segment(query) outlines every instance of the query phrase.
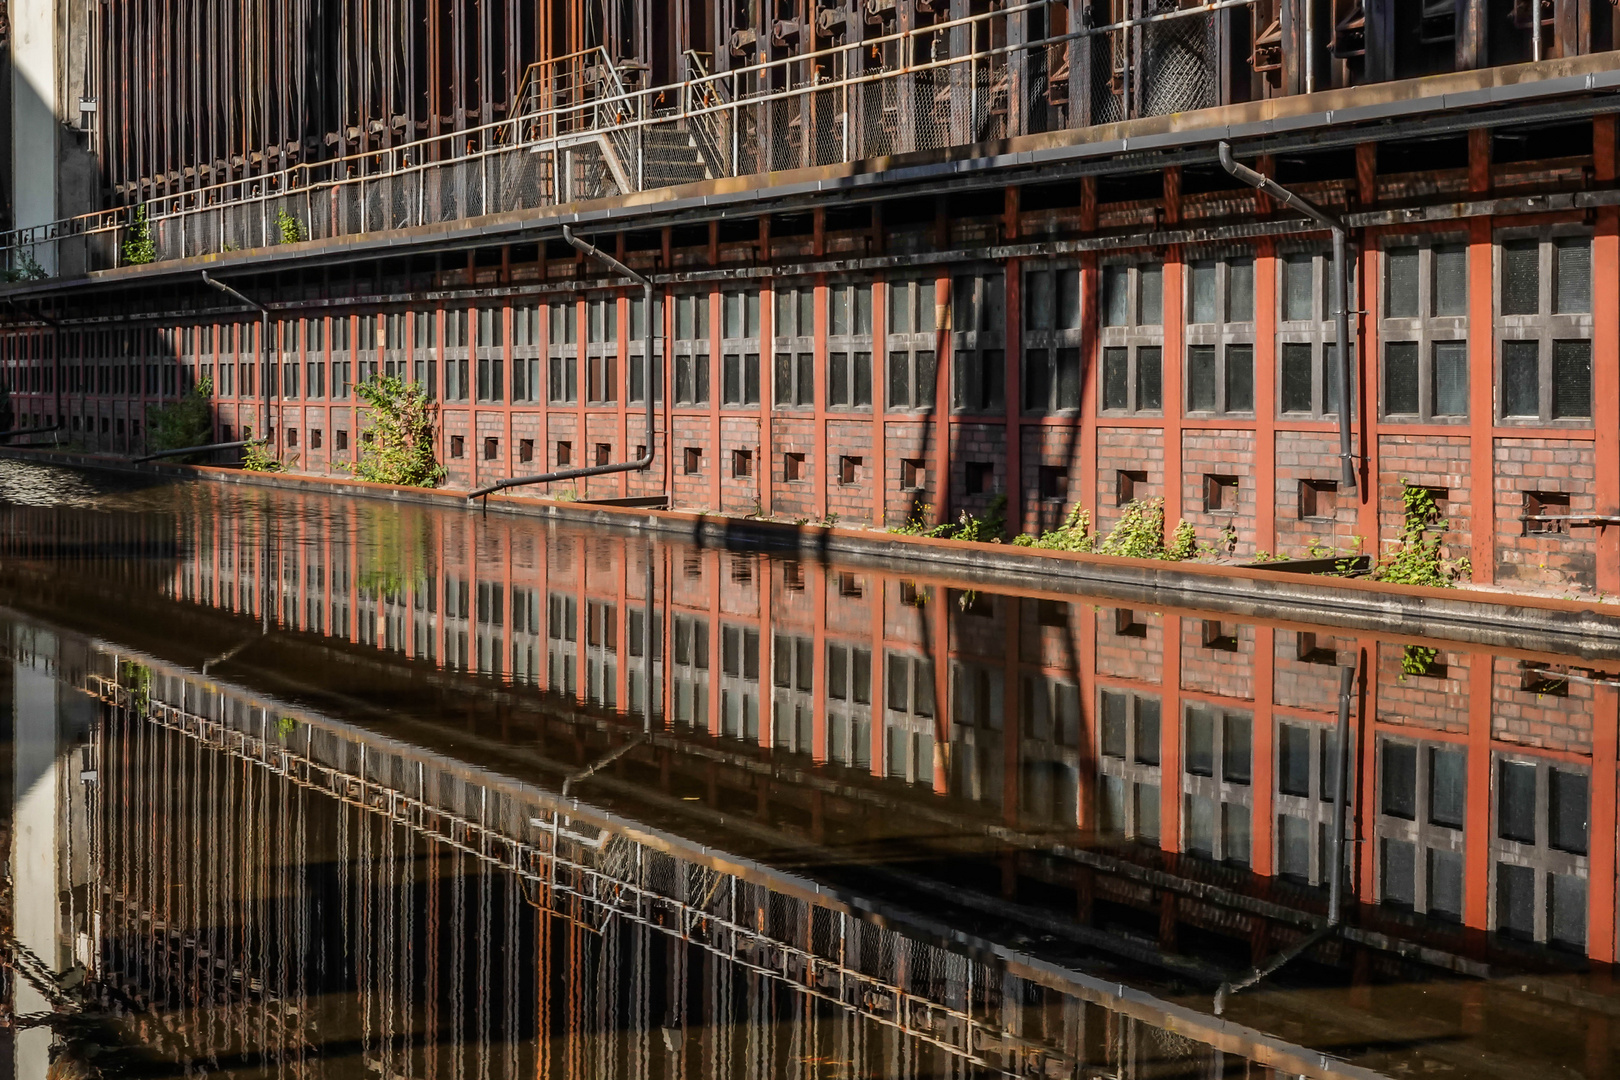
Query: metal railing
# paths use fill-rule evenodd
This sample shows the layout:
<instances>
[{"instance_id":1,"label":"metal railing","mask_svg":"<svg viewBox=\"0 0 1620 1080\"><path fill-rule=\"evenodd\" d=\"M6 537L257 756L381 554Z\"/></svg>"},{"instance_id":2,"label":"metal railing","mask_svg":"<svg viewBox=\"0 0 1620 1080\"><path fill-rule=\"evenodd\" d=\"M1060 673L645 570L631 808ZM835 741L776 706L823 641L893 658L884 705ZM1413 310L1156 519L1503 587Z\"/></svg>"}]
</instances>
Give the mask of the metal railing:
<instances>
[{"instance_id":1,"label":"metal railing","mask_svg":"<svg viewBox=\"0 0 1620 1080\"><path fill-rule=\"evenodd\" d=\"M1155 11L1116 23L1003 46L1011 21L1044 12L1055 0L1034 1L710 74L694 52L686 56L691 77L679 85L629 89L601 47L537 63L524 73L507 120L186 191L0 234L0 263L13 277L66 276L124 265L387 231L616 196L687 183L941 149L1039 131L1196 108L1215 103L1216 20L1224 9L1252 6L1253 0L1213 0L1187 7L1182 0L1149 0ZM1090 85L1070 85L1084 70ZM1072 107L1089 94L1089 109Z\"/></svg>"}]
</instances>

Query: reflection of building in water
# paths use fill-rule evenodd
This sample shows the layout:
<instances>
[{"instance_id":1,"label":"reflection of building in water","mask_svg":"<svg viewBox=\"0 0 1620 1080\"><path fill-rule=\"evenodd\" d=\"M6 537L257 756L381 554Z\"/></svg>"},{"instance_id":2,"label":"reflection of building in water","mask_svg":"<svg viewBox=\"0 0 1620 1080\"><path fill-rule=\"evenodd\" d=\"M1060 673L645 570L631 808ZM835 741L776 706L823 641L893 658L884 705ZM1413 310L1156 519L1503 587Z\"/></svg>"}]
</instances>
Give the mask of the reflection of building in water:
<instances>
[{"instance_id":1,"label":"reflection of building in water","mask_svg":"<svg viewBox=\"0 0 1620 1080\"><path fill-rule=\"evenodd\" d=\"M458 758L479 745L498 763L532 752L557 782L637 736L650 658L656 729L590 782L757 830L770 843L876 848L879 864L935 857L940 835L987 847L970 884L907 878L907 886L962 912L995 912L1081 946L1196 978L1239 968L1299 939L1325 911L1338 665L1361 662L1364 679L1353 708L1352 882L1364 905L1340 940L1314 952L1315 971L1334 968L1357 985L1435 970L1461 976L1563 969L1559 953L1614 956L1614 855L1614 754L1615 697L1602 672L1455 643L1421 643L1162 607L1046 595L991 595L949 579L903 578L871 567L786 560L555 530L534 523L272 496L265 513L182 517L183 560L163 585L173 599L260 618L266 609L314 672L328 663L345 693L409 714L430 692L436 731L452 723ZM1572 1053L1600 1072L1611 1051L1597 997L1564 1018ZM1529 997L1491 1000L1501 1016L1526 1024L1564 990L1536 976ZM73 583L172 615L174 607L122 588L107 569ZM1465 988L1435 992L1466 1017L1484 1015ZM652 648L646 648L649 567L652 575ZM205 642L206 655L237 647L235 639ZM1335 1022L1361 1006L1335 1001ZM660 821L640 802L629 817ZM1389 1020L1369 1010L1366 1031Z\"/></svg>"},{"instance_id":2,"label":"reflection of building in water","mask_svg":"<svg viewBox=\"0 0 1620 1080\"><path fill-rule=\"evenodd\" d=\"M14 623L9 644L19 676L100 710L87 749L89 814L41 833L92 874L78 917L94 996L140 1023L141 1039L159 1059L213 1070L254 1067L308 1074L620 1076L828 1076L1073 1075L1087 1067L1118 1077L1276 1075L1253 1057L1293 1074L1338 1075L1307 1052L1142 996L1120 1000L1113 986L946 948L801 879L563 801L542 790L196 677L179 669L98 646L70 677L88 696L52 678L49 658Z\"/></svg>"}]
</instances>

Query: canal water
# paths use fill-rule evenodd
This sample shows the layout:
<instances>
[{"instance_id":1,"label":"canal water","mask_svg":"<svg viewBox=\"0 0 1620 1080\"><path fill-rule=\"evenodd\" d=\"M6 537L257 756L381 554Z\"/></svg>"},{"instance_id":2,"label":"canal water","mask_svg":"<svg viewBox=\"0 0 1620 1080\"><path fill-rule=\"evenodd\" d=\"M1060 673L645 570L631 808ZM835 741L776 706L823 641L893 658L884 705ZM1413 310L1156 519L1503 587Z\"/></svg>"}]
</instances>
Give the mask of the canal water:
<instances>
[{"instance_id":1,"label":"canal water","mask_svg":"<svg viewBox=\"0 0 1620 1080\"><path fill-rule=\"evenodd\" d=\"M1445 640L1387 639L1335 626L1069 594L1036 581L1016 594L916 568L735 549L502 516L201 483L160 483L0 462L0 815L6 828L0 1062L20 1077L168 1076L552 1078L829 1078L1604 1077L1616 1075L1615 753L1617 678L1603 661ZM1343 922L1329 926L1331 877L1342 850ZM1344 844L1333 829L1343 784Z\"/></svg>"}]
</instances>

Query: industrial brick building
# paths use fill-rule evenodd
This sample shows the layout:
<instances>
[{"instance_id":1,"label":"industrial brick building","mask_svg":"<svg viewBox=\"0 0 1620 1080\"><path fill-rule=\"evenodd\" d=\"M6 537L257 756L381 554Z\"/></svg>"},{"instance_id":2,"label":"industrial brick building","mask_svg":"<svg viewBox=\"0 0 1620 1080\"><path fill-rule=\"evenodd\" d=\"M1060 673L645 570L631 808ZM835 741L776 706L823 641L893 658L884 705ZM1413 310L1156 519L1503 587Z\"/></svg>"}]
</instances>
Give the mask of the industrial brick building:
<instances>
[{"instance_id":1,"label":"industrial brick building","mask_svg":"<svg viewBox=\"0 0 1620 1080\"><path fill-rule=\"evenodd\" d=\"M1154 497L1231 557L1390 541L1400 530L1402 481L1434 489L1478 584L1620 591L1620 156L1614 7L1603 0L1098 0L993 4L964 0L582 5L208 3L182 14L153 0L119 0L78 12L45 0L12 0L6 316L0 347L14 432L48 429L95 452L139 453L155 408L208 377L221 441L266 431L292 470L334 474L357 455L363 426L350 387L377 371L426 382L439 403L439 455L455 487L652 454L653 467L548 489L575 498L668 496L676 506L880 526L980 511L1005 494L1015 529L1050 526L1078 502L1106 529L1129 500ZM1216 161L1223 140L1239 159L1345 220L1351 249L1351 387L1339 390L1327 230L1228 175ZM640 289L561 240L565 225L653 280L658 298L649 318ZM646 431L641 341L653 335L656 429ZM1339 408L1349 400L1354 488L1341 475ZM205 272L267 310L265 316L207 286Z\"/></svg>"}]
</instances>

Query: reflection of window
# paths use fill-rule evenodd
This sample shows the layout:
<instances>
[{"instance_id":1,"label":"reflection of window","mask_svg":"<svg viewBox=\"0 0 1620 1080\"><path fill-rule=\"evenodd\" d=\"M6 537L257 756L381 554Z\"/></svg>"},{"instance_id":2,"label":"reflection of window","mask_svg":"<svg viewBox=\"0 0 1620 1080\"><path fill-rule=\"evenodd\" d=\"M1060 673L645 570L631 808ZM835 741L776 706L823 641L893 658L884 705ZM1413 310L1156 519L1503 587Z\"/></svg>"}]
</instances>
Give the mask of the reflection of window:
<instances>
[{"instance_id":1,"label":"reflection of window","mask_svg":"<svg viewBox=\"0 0 1620 1080\"><path fill-rule=\"evenodd\" d=\"M870 649L829 642L826 649L827 736L826 753L830 760L866 768L870 763L870 728L872 677L872 661Z\"/></svg>"},{"instance_id":2,"label":"reflection of window","mask_svg":"<svg viewBox=\"0 0 1620 1080\"><path fill-rule=\"evenodd\" d=\"M933 778L935 696L933 663L930 659L891 652L885 654L884 705L885 771L888 776L917 783L932 784Z\"/></svg>"},{"instance_id":3,"label":"reflection of window","mask_svg":"<svg viewBox=\"0 0 1620 1080\"><path fill-rule=\"evenodd\" d=\"M548 685L551 690L570 696L576 695L578 689L576 667L578 628L578 613L577 600L565 593L548 593L547 635L548 639ZM447 595L446 606L447 619L453 614L453 607Z\"/></svg>"},{"instance_id":4,"label":"reflection of window","mask_svg":"<svg viewBox=\"0 0 1620 1080\"><path fill-rule=\"evenodd\" d=\"M673 710L676 724L707 731L709 722L708 692L709 688L709 625L707 619L686 615L675 615L672 626L673 660L672 674Z\"/></svg>"},{"instance_id":5,"label":"reflection of window","mask_svg":"<svg viewBox=\"0 0 1620 1080\"><path fill-rule=\"evenodd\" d=\"M1546 230L1526 235L1516 229L1498 243L1497 321L1498 356L1497 389L1498 414L1502 419L1541 422L1561 420L1590 420L1592 413L1592 266L1590 237Z\"/></svg>"},{"instance_id":6,"label":"reflection of window","mask_svg":"<svg viewBox=\"0 0 1620 1080\"><path fill-rule=\"evenodd\" d=\"M1184 804L1182 851L1210 859L1248 866L1252 857L1252 719L1248 714L1217 710L1201 704L1187 708L1184 732L1184 774L1182 784Z\"/></svg>"},{"instance_id":7,"label":"reflection of window","mask_svg":"<svg viewBox=\"0 0 1620 1080\"><path fill-rule=\"evenodd\" d=\"M1294 721L1276 722L1276 788L1277 836L1276 865L1279 874L1316 886L1327 882L1332 864L1333 799L1346 763L1336 754L1337 732L1332 726ZM1347 806L1354 803L1354 789L1348 790ZM1347 808L1346 823L1355 819ZM1352 854L1346 850L1347 863Z\"/></svg>"},{"instance_id":8,"label":"reflection of window","mask_svg":"<svg viewBox=\"0 0 1620 1080\"><path fill-rule=\"evenodd\" d=\"M1098 818L1101 830L1156 843L1160 832L1160 699L1108 688L1100 693L1099 769Z\"/></svg>"},{"instance_id":9,"label":"reflection of window","mask_svg":"<svg viewBox=\"0 0 1620 1080\"><path fill-rule=\"evenodd\" d=\"M953 795L998 806L1002 799L1005 746L1002 730L1005 671L999 666L952 661L950 670L951 766L950 789Z\"/></svg>"},{"instance_id":10,"label":"reflection of window","mask_svg":"<svg viewBox=\"0 0 1620 1080\"><path fill-rule=\"evenodd\" d=\"M756 742L759 736L759 676L760 642L759 632L752 628L727 624L721 624L721 733L731 737Z\"/></svg>"},{"instance_id":11,"label":"reflection of window","mask_svg":"<svg viewBox=\"0 0 1620 1080\"><path fill-rule=\"evenodd\" d=\"M1377 894L1379 902L1453 920L1462 918L1466 748L1446 744L1387 738L1380 738L1377 765Z\"/></svg>"},{"instance_id":12,"label":"reflection of window","mask_svg":"<svg viewBox=\"0 0 1620 1080\"><path fill-rule=\"evenodd\" d=\"M1506 935L1585 951L1588 920L1587 901L1590 795L1590 773L1534 757L1506 754L1497 756L1492 855L1491 926Z\"/></svg>"}]
</instances>

